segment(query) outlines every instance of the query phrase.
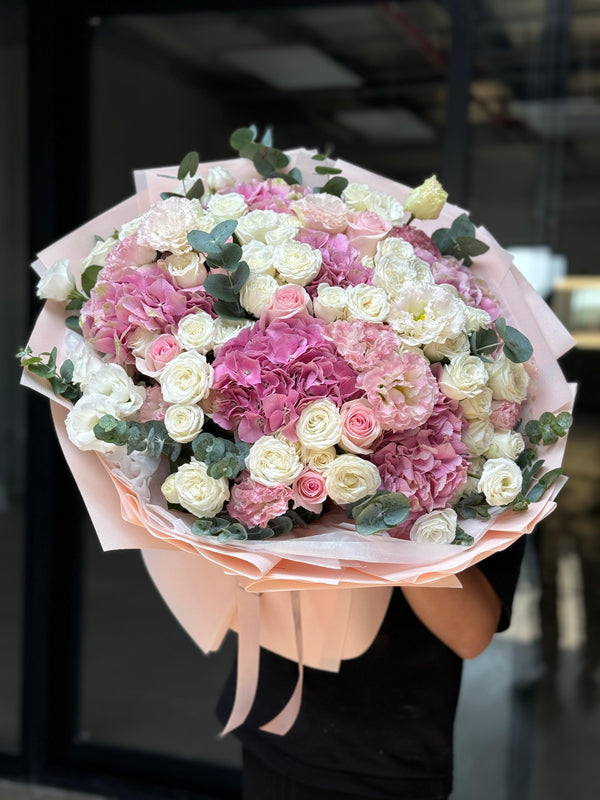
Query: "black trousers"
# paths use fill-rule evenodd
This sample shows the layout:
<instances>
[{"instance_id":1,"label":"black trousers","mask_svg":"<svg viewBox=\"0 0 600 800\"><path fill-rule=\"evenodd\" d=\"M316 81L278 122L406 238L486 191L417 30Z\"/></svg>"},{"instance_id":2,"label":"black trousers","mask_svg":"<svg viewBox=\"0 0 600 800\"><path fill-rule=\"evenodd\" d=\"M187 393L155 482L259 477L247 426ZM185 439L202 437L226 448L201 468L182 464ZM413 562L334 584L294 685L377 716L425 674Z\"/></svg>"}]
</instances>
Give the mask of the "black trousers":
<instances>
[{"instance_id":1,"label":"black trousers","mask_svg":"<svg viewBox=\"0 0 600 800\"><path fill-rule=\"evenodd\" d=\"M299 782L274 770L252 753L244 748L243 753L243 800L377 800L371 795L358 794L321 788Z\"/></svg>"}]
</instances>

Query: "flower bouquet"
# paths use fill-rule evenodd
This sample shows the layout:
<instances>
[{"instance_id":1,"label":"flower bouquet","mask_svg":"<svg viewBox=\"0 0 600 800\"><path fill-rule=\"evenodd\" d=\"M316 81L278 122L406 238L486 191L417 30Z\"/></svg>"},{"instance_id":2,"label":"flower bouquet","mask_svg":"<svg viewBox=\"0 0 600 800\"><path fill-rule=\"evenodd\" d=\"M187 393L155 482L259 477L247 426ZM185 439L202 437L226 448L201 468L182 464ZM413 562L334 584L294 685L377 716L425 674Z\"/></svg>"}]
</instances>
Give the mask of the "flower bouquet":
<instances>
[{"instance_id":1,"label":"flower bouquet","mask_svg":"<svg viewBox=\"0 0 600 800\"><path fill-rule=\"evenodd\" d=\"M331 670L367 649L382 622L393 585L412 583L461 587L456 573L509 544L553 510L554 499L565 479L560 470L573 396L555 360L573 344L570 336L484 228L476 228L466 213L446 202L446 194L434 176L413 190L323 154L301 150L284 153L273 147L269 131L259 142L255 128L237 130L230 139L239 159L206 165L190 152L178 168L136 172L138 194L46 249L34 266L40 275L38 294L47 301L22 358L25 383L50 396L58 435L104 548L141 548L149 572L179 621L205 651L218 648L229 627L239 630L238 694L227 731L245 719L256 690L259 643L300 663L299 687L287 707L266 729L283 734L292 724L300 704L302 664Z\"/></svg>"}]
</instances>

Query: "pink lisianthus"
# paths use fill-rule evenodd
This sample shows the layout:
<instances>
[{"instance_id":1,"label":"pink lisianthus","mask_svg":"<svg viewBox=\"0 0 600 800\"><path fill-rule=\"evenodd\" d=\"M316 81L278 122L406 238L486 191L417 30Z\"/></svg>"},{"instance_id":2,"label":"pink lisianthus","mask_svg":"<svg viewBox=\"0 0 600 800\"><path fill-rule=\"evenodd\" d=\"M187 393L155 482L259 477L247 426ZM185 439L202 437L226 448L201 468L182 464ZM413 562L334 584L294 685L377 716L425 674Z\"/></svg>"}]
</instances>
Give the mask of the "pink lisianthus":
<instances>
[{"instance_id":1,"label":"pink lisianthus","mask_svg":"<svg viewBox=\"0 0 600 800\"><path fill-rule=\"evenodd\" d=\"M400 238L406 241L412 245L418 257L422 258L424 257L416 252L419 250L423 250L435 259L440 259L442 255L432 238L428 236L425 232L410 225L405 225L394 227L388 237ZM429 263L429 259L423 258Z\"/></svg>"},{"instance_id":2,"label":"pink lisianthus","mask_svg":"<svg viewBox=\"0 0 600 800\"><path fill-rule=\"evenodd\" d=\"M304 288L295 284L285 284L276 290L268 306L262 314L262 322L267 325L271 323L276 319L289 319L293 317L301 316L307 319L311 316L307 308L312 308L312 303L310 297Z\"/></svg>"},{"instance_id":3,"label":"pink lisianthus","mask_svg":"<svg viewBox=\"0 0 600 800\"><path fill-rule=\"evenodd\" d=\"M139 412L139 418L140 422L145 422L153 420L163 421L169 405L163 398L160 386L156 385L147 388L145 398Z\"/></svg>"},{"instance_id":4,"label":"pink lisianthus","mask_svg":"<svg viewBox=\"0 0 600 800\"><path fill-rule=\"evenodd\" d=\"M347 236L343 234L330 234L323 231L317 231L309 229L302 229L296 236L297 240L309 244L320 251L322 256L322 263L318 274L304 287L313 300L317 295L319 284L326 283L331 286L339 286L343 288L361 283L371 284L373 272L371 268L365 267L360 261L360 252L350 244Z\"/></svg>"},{"instance_id":5,"label":"pink lisianthus","mask_svg":"<svg viewBox=\"0 0 600 800\"><path fill-rule=\"evenodd\" d=\"M154 262L157 255L156 250L149 246L138 244L137 235L133 235L117 243L107 256L102 271L102 280L116 281L127 279L131 272L141 266Z\"/></svg>"},{"instance_id":6,"label":"pink lisianthus","mask_svg":"<svg viewBox=\"0 0 600 800\"><path fill-rule=\"evenodd\" d=\"M458 261L452 257L446 256L436 259L426 253L422 253L418 256L430 264L433 277L436 284L449 284L455 287L460 295L467 305L481 309L487 312L494 322L499 315L499 305L491 295L486 284Z\"/></svg>"},{"instance_id":7,"label":"pink lisianthus","mask_svg":"<svg viewBox=\"0 0 600 800\"><path fill-rule=\"evenodd\" d=\"M326 484L324 476L315 470L305 469L295 481L292 488L294 504L294 507L303 507L315 513L321 513L323 503L327 497Z\"/></svg>"},{"instance_id":8,"label":"pink lisianthus","mask_svg":"<svg viewBox=\"0 0 600 800\"><path fill-rule=\"evenodd\" d=\"M400 432L422 425L430 416L440 393L437 381L427 360L422 356L413 352L405 352L388 358L380 364L358 375L357 386L364 391L383 429Z\"/></svg>"},{"instance_id":9,"label":"pink lisianthus","mask_svg":"<svg viewBox=\"0 0 600 800\"><path fill-rule=\"evenodd\" d=\"M359 320L346 321L340 320L327 325L324 331L325 338L330 339L335 345L338 352L356 372L362 372L380 364L391 356L397 354L400 346L400 339L391 326Z\"/></svg>"},{"instance_id":10,"label":"pink lisianthus","mask_svg":"<svg viewBox=\"0 0 600 800\"><path fill-rule=\"evenodd\" d=\"M352 212L348 215L348 225L345 233L351 244L359 250L362 256L367 256L371 257L375 254L378 242L385 238L391 229L390 223L382 218L377 213L366 211Z\"/></svg>"},{"instance_id":11,"label":"pink lisianthus","mask_svg":"<svg viewBox=\"0 0 600 800\"><path fill-rule=\"evenodd\" d=\"M271 210L282 213L288 213L290 209L290 203L296 199L300 193L304 194L312 190L295 185L291 186L280 180L267 179L262 181L255 180L247 183L240 183L232 187L226 187L220 193L226 193L235 192L241 194L246 200L249 210Z\"/></svg>"},{"instance_id":12,"label":"pink lisianthus","mask_svg":"<svg viewBox=\"0 0 600 800\"><path fill-rule=\"evenodd\" d=\"M305 404L315 399L328 398L339 408L346 400L357 398L356 375L344 360L339 357L332 343L323 339L323 322L312 318L293 317L287 320L279 319L265 327L260 321L252 328L247 328L221 347L213 363L215 380L212 387L210 404L216 423L227 430L236 430L240 440L253 443L263 435L280 431L291 440L296 441L295 424Z\"/></svg>"},{"instance_id":13,"label":"pink lisianthus","mask_svg":"<svg viewBox=\"0 0 600 800\"><path fill-rule=\"evenodd\" d=\"M289 502L293 495L291 488L285 485L271 486L264 486L251 479L247 473L243 473L245 477L231 488L230 499L227 505L227 513L250 528L255 527L266 527L269 521L287 511Z\"/></svg>"},{"instance_id":14,"label":"pink lisianthus","mask_svg":"<svg viewBox=\"0 0 600 800\"><path fill-rule=\"evenodd\" d=\"M372 407L366 400L359 399L344 404L340 411L340 415L342 426L341 447L352 453L365 455L371 453L373 448L371 446L381 434L381 426Z\"/></svg>"},{"instance_id":15,"label":"pink lisianthus","mask_svg":"<svg viewBox=\"0 0 600 800\"><path fill-rule=\"evenodd\" d=\"M495 428L506 430L512 430L521 418L521 404L517 402L503 401L492 401L492 410L489 418Z\"/></svg>"},{"instance_id":16,"label":"pink lisianthus","mask_svg":"<svg viewBox=\"0 0 600 800\"><path fill-rule=\"evenodd\" d=\"M370 458L379 470L382 480L381 488L390 491L403 493L410 499L410 511L408 519L401 525L390 531L391 536L406 537L416 519L424 513L447 507L451 501L466 483L470 458L466 447L461 440L461 433L465 422L457 402L440 393L433 411L424 426L403 433L386 435Z\"/></svg>"}]
</instances>

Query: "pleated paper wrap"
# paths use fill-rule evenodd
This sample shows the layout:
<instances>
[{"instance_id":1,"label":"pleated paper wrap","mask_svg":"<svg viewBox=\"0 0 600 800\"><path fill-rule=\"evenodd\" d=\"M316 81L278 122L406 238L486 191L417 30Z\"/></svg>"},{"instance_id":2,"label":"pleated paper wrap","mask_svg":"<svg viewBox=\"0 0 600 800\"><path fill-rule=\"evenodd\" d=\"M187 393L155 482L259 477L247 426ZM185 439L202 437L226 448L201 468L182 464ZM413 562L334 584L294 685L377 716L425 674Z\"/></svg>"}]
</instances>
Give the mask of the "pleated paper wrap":
<instances>
[{"instance_id":1,"label":"pleated paper wrap","mask_svg":"<svg viewBox=\"0 0 600 800\"><path fill-rule=\"evenodd\" d=\"M292 725L300 708L303 665L338 672L341 661L364 653L374 639L386 613L393 585L418 584L460 588L459 572L511 544L554 510L555 498L566 479L558 480L541 500L520 513L504 512L487 521L467 520L460 525L476 539L473 546L423 544L381 536L361 537L342 513L326 515L309 528L267 541L220 543L190 534L191 517L168 511L160 490L160 469L153 480L127 477L119 468L97 453L79 451L67 438L64 422L70 404L54 396L47 384L25 371L21 382L49 397L58 438L104 549L140 549L151 578L178 621L204 652L218 650L228 629L238 630L238 686L234 708L224 733L243 722L255 698L260 645L300 663L298 685L285 710L264 729L283 735ZM545 411L571 410L575 389L565 381L556 359L574 345L573 339L536 292L513 266L512 257L480 226L476 236L491 248L477 259L471 270L485 279L500 302L503 315L530 338L534 348L534 391L525 408L524 419L536 418ZM175 167L136 172L137 194L42 251L33 266L40 275L56 261L68 258L75 275L81 259L89 254L96 234L106 238L125 222L144 213L163 191L172 191L174 182L160 175L176 175ZM28 343L35 354L64 344L66 314L61 304L47 300ZM338 160L345 177L405 200L410 188ZM310 151L300 150L287 153L308 184L318 184ZM439 219L417 223L428 235L440 227L448 227L463 210L447 203ZM243 181L257 176L251 162L244 159L217 162ZM561 465L566 442L563 437L556 445L540 450L547 470ZM200 165L199 174L203 179L214 162Z\"/></svg>"}]
</instances>

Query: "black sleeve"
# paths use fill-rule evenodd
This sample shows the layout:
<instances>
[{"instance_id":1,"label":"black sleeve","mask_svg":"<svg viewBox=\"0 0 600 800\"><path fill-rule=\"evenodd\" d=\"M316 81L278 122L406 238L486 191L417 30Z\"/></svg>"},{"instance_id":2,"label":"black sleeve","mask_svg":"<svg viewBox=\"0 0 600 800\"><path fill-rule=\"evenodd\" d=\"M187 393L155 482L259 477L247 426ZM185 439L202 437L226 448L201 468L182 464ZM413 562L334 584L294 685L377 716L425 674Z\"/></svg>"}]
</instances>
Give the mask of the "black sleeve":
<instances>
[{"instance_id":1,"label":"black sleeve","mask_svg":"<svg viewBox=\"0 0 600 800\"><path fill-rule=\"evenodd\" d=\"M525 538L523 534L519 539L503 551L498 552L479 562L477 566L486 577L498 595L502 603L502 611L497 630L500 632L506 630L510 624L513 599L523 556L525 544Z\"/></svg>"}]
</instances>

